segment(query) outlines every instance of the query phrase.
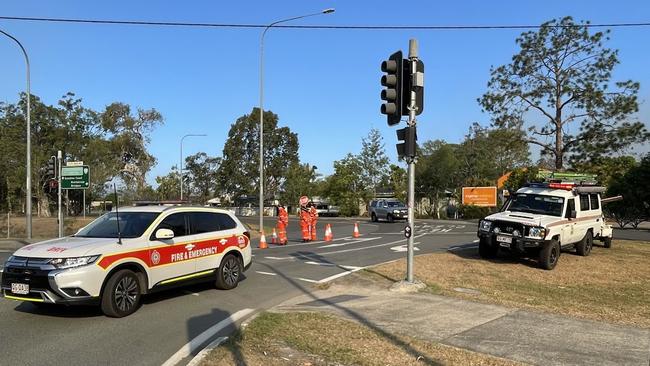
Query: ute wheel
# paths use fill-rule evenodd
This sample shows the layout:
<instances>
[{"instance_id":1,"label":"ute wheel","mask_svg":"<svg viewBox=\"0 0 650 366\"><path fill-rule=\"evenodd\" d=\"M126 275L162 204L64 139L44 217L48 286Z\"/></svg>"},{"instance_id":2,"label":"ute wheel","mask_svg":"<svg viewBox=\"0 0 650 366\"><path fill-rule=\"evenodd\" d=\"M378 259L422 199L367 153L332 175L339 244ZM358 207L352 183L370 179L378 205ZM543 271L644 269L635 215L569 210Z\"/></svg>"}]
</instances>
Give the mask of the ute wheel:
<instances>
[{"instance_id":1,"label":"ute wheel","mask_svg":"<svg viewBox=\"0 0 650 366\"><path fill-rule=\"evenodd\" d=\"M576 244L576 251L578 255L583 256L588 256L590 253L593 246L593 235L591 231L587 231L585 235L581 241Z\"/></svg>"},{"instance_id":2,"label":"ute wheel","mask_svg":"<svg viewBox=\"0 0 650 366\"><path fill-rule=\"evenodd\" d=\"M141 292L139 280L137 276L133 271L124 269L119 271L112 275L106 283L101 298L101 309L104 314L110 317L119 318L127 316L135 312L140 304Z\"/></svg>"},{"instance_id":3,"label":"ute wheel","mask_svg":"<svg viewBox=\"0 0 650 366\"><path fill-rule=\"evenodd\" d=\"M540 251L539 256L539 266L544 269L549 270L554 269L559 259L561 251L560 244L556 239L552 239L552 240L546 243Z\"/></svg>"},{"instance_id":4,"label":"ute wheel","mask_svg":"<svg viewBox=\"0 0 650 366\"><path fill-rule=\"evenodd\" d=\"M216 288L224 290L229 290L237 287L239 281L241 276L242 270L242 265L240 260L236 256L229 254L224 257L222 261L221 265L217 270Z\"/></svg>"},{"instance_id":5,"label":"ute wheel","mask_svg":"<svg viewBox=\"0 0 650 366\"><path fill-rule=\"evenodd\" d=\"M612 244L612 239L611 237L607 237L603 239L603 244L605 248L611 248Z\"/></svg>"},{"instance_id":6,"label":"ute wheel","mask_svg":"<svg viewBox=\"0 0 650 366\"><path fill-rule=\"evenodd\" d=\"M489 239L481 237L479 243L479 255L483 258L488 259L495 258L497 255L499 247L498 246L493 244Z\"/></svg>"},{"instance_id":7,"label":"ute wheel","mask_svg":"<svg viewBox=\"0 0 650 366\"><path fill-rule=\"evenodd\" d=\"M371 221L373 222L377 222L377 217L375 213L372 213L371 216Z\"/></svg>"}]
</instances>

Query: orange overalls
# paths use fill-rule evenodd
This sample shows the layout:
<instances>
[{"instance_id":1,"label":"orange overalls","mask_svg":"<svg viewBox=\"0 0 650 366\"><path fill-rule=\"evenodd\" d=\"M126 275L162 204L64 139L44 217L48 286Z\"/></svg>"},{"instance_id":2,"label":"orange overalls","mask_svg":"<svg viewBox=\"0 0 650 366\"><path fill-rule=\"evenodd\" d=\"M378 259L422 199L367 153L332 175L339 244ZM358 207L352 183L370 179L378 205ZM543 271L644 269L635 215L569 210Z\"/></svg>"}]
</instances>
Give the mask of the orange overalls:
<instances>
[{"instance_id":1,"label":"orange overalls","mask_svg":"<svg viewBox=\"0 0 650 366\"><path fill-rule=\"evenodd\" d=\"M316 226L318 218L318 213L315 207L316 206L311 206L309 212L310 210L311 224L310 228L311 234L311 240L312 240L316 241L317 239Z\"/></svg>"},{"instance_id":2,"label":"orange overalls","mask_svg":"<svg viewBox=\"0 0 650 366\"><path fill-rule=\"evenodd\" d=\"M301 222L300 220L301 225L302 237L303 241L310 241L311 239L310 233L311 221L311 216L308 208L306 207L301 207L300 216Z\"/></svg>"},{"instance_id":3,"label":"orange overalls","mask_svg":"<svg viewBox=\"0 0 650 366\"><path fill-rule=\"evenodd\" d=\"M278 209L278 219L277 224L279 240L279 244L286 245L288 241L287 236L286 230L288 225L288 213L284 207L280 206Z\"/></svg>"}]
</instances>

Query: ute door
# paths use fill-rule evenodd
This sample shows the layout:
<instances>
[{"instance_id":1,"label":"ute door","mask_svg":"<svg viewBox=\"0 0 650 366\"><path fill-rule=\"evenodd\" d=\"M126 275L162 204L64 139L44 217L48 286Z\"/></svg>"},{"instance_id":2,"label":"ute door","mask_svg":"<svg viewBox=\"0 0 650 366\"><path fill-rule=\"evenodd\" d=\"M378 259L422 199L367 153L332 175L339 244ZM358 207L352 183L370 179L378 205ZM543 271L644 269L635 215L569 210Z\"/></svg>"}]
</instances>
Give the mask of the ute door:
<instances>
[{"instance_id":1,"label":"ute door","mask_svg":"<svg viewBox=\"0 0 650 366\"><path fill-rule=\"evenodd\" d=\"M195 272L195 261L190 259L189 253L193 248L196 245L189 240L189 226L187 213L182 212L170 214L163 219L153 232L150 238L151 247L150 252L151 277L149 285L163 285L179 281L181 277ZM171 230L175 233L173 239L156 239L156 231L162 228Z\"/></svg>"},{"instance_id":2,"label":"ute door","mask_svg":"<svg viewBox=\"0 0 650 366\"><path fill-rule=\"evenodd\" d=\"M575 242L576 218L570 218L571 211L576 211L575 198L568 199L564 218L567 220L565 224L562 225L560 241L561 245L566 245L571 244Z\"/></svg>"},{"instance_id":3,"label":"ute door","mask_svg":"<svg viewBox=\"0 0 650 366\"><path fill-rule=\"evenodd\" d=\"M197 272L212 270L219 267L223 254L229 247L238 246L238 240L242 233L237 230L237 224L228 214L216 212L190 212L191 236L196 238L197 242L196 255L196 268Z\"/></svg>"}]
</instances>

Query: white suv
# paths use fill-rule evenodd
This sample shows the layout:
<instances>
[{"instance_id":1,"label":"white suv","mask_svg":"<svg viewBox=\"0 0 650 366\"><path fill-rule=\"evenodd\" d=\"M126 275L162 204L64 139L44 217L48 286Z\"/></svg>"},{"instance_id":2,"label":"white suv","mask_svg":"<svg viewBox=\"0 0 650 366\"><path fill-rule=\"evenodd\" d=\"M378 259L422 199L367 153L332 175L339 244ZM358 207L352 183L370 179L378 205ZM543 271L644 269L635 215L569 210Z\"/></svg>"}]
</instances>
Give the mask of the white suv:
<instances>
[{"instance_id":1,"label":"white suv","mask_svg":"<svg viewBox=\"0 0 650 366\"><path fill-rule=\"evenodd\" d=\"M220 289L231 289L237 286L243 271L250 266L252 257L249 233L237 218L227 211L212 208L173 206L146 206L125 208L105 214L71 236L28 245L16 251L5 264L0 287L0 293L8 299L38 303L67 304L98 304L107 316L116 317L127 316L137 310L142 295L181 284L210 280Z\"/></svg>"},{"instance_id":2,"label":"white suv","mask_svg":"<svg viewBox=\"0 0 650 366\"><path fill-rule=\"evenodd\" d=\"M532 184L518 190L504 206L503 211L488 216L479 222L478 232L479 242L479 254L485 258L494 258L501 247L518 253L531 252L538 255L540 268L553 269L557 263L562 249L575 247L578 255L586 256L590 254L594 239L601 240L606 248L611 247L612 227L606 224L601 209L602 205L600 193L604 192L604 188L590 185L578 185L570 183L542 183Z\"/></svg>"}]
</instances>

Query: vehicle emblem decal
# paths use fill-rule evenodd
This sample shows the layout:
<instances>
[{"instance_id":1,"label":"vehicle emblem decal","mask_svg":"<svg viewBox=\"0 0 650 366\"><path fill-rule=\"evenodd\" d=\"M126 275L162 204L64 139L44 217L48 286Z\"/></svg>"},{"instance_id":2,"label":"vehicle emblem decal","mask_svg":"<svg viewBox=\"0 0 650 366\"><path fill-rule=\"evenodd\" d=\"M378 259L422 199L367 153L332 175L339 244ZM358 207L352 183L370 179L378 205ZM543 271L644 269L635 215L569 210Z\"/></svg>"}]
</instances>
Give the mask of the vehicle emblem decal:
<instances>
[{"instance_id":1,"label":"vehicle emblem decal","mask_svg":"<svg viewBox=\"0 0 650 366\"><path fill-rule=\"evenodd\" d=\"M151 253L151 261L153 265L158 265L160 262L161 257L159 252L155 250Z\"/></svg>"}]
</instances>

